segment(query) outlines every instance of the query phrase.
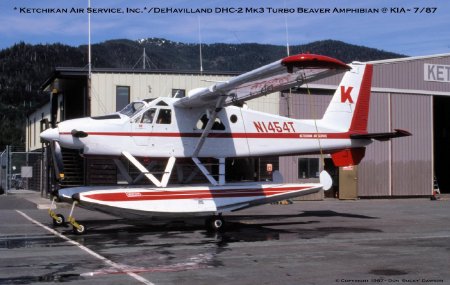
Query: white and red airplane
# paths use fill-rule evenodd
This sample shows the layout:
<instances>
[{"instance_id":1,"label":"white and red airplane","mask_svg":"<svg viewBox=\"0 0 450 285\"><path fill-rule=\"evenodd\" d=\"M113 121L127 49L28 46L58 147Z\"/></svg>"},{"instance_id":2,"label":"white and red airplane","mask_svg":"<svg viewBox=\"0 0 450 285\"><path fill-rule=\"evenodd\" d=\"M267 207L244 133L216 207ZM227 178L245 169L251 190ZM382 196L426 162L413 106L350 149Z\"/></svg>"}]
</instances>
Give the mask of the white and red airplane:
<instances>
[{"instance_id":1,"label":"white and red airplane","mask_svg":"<svg viewBox=\"0 0 450 285\"><path fill-rule=\"evenodd\" d=\"M110 115L77 119L60 122L57 128L48 129L41 133L41 138L51 144L57 176L64 177L60 146L78 150L84 155L100 155L113 157L119 170L130 184L126 186L91 186L60 189L56 195L59 199L73 204L69 217L75 233L84 233L85 227L72 218L75 205L127 217L146 216L151 220L196 217L205 217L210 227L217 230L223 227L222 213L318 192L331 187L331 180L324 171L320 175L321 183L296 184L284 184L280 182L249 182L227 183L225 177L225 158L308 154L320 152L330 154L336 166L357 165L363 158L366 146L374 140L381 140L410 135L407 131L397 130L390 133L368 134L367 128L372 72L372 65L356 62L349 65L329 57L311 54L298 54L283 59L236 77L226 82L219 82L209 87L191 90L185 98L175 98L163 97L133 102L119 112ZM299 120L260 112L237 106L250 99L317 80L341 72L346 72L321 120ZM180 184L170 186L169 181L172 171L180 159L192 159L198 169L208 180L210 184L194 185L184 184L192 178L192 173L184 179L182 169L176 168ZM118 158L123 156L151 181L152 186L132 185L133 181ZM158 175L152 172L152 164L144 166L136 157L167 161L164 171ZM55 226L64 223L64 217L50 209ZM213 173L204 160L217 160L218 173Z\"/></svg>"}]
</instances>

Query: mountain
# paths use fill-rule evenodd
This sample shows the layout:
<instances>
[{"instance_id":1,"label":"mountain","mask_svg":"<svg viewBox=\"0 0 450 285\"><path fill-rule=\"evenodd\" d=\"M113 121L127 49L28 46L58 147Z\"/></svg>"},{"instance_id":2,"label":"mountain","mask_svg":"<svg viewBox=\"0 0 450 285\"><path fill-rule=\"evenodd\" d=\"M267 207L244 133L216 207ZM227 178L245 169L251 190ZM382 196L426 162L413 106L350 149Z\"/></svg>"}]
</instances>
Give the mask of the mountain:
<instances>
[{"instance_id":1,"label":"mountain","mask_svg":"<svg viewBox=\"0 0 450 285\"><path fill-rule=\"evenodd\" d=\"M24 127L27 120L26 115L48 99L48 95L43 93L39 90L40 86L56 67L82 67L87 65L87 46L72 47L63 44L31 45L22 42L11 47L0 51L0 151L4 149L6 145L23 145L25 140ZM108 41L92 45L92 67L119 68L141 68L140 60L144 47L149 60L151 69L194 70L199 70L199 44L181 43L159 38L150 38L136 41L121 39ZM203 70L208 71L233 71L242 72L251 70L286 56L286 47L273 45L251 43L239 44L230 44L217 43L202 45ZM402 55L332 40L324 40L302 45L291 46L291 54L306 52L327 55L341 60L345 62L374 60L403 57Z\"/></svg>"}]
</instances>

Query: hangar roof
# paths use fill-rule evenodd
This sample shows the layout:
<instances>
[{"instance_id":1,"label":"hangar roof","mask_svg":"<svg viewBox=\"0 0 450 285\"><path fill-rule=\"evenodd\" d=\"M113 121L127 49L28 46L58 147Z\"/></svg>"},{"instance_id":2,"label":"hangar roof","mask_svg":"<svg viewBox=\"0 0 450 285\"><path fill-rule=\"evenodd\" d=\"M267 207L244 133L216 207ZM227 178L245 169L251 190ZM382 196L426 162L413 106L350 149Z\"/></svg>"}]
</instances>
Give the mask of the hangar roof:
<instances>
[{"instance_id":1,"label":"hangar roof","mask_svg":"<svg viewBox=\"0 0 450 285\"><path fill-rule=\"evenodd\" d=\"M379 60L372 61L368 61L367 63L376 64L385 64L394 63L411 61L427 59L435 59L439 58L450 57L450 53L446 53L442 54L439 54L422 56L408 57L391 59Z\"/></svg>"},{"instance_id":2,"label":"hangar roof","mask_svg":"<svg viewBox=\"0 0 450 285\"><path fill-rule=\"evenodd\" d=\"M91 73L115 73L138 74L161 74L184 75L209 75L230 76L234 76L238 75L243 72L229 72L223 71L219 72L203 71L204 72L189 70L151 70L119 68L93 68ZM59 78L63 78L67 79L74 78L86 78L88 75L88 71L87 67L56 67L52 73L44 82L40 87L41 90L44 90L54 79Z\"/></svg>"}]
</instances>

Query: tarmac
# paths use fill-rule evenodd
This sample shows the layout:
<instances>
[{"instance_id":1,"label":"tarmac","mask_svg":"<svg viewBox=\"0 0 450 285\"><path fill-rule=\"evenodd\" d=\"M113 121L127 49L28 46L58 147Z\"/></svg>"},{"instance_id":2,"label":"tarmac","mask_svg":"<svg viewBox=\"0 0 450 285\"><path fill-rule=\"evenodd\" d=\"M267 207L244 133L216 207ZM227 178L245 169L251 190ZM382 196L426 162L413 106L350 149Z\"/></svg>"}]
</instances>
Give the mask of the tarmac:
<instances>
[{"instance_id":1,"label":"tarmac","mask_svg":"<svg viewBox=\"0 0 450 285\"><path fill-rule=\"evenodd\" d=\"M450 284L450 204L448 196L434 202L429 199L392 199L341 201L333 199L321 201L304 201L286 205L265 205L226 215L226 231L219 233L212 233L205 230L202 225L191 225L178 222L165 226L155 226L145 221L132 221L82 209L75 209L75 217L88 227L87 234L80 236L72 234L71 227L54 228L47 211L51 203L36 192L24 190L15 190L0 197L0 284L106 284L341 284ZM69 205L57 204L58 211L67 216L70 209Z\"/></svg>"}]
</instances>

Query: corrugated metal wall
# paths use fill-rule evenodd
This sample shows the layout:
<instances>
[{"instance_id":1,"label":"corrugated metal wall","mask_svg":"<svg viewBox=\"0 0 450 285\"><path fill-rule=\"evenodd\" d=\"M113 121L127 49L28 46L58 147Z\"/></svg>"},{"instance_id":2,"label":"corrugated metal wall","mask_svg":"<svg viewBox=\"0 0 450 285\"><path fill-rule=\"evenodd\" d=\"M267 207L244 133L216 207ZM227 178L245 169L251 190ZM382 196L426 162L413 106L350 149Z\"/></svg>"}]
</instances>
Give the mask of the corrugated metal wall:
<instances>
[{"instance_id":1,"label":"corrugated metal wall","mask_svg":"<svg viewBox=\"0 0 450 285\"><path fill-rule=\"evenodd\" d=\"M91 100L91 115L94 116L116 112L115 100L116 92L116 86L130 86L130 101L149 98L172 96L172 89L185 89L187 92L195 88L206 87L215 84L210 81L223 81L228 80L230 76L205 75L173 74L161 74L105 73L94 73L92 79ZM278 114L279 110L279 92L252 100L247 103L249 108L273 114Z\"/></svg>"},{"instance_id":2,"label":"corrugated metal wall","mask_svg":"<svg viewBox=\"0 0 450 285\"><path fill-rule=\"evenodd\" d=\"M380 142L376 141L366 148L366 154L358 169L358 196L363 197L385 196L426 195L431 195L432 177L432 97L406 94L372 93L370 103L368 132L387 132L396 129L402 129L410 131L414 136L396 139L391 142ZM291 117L299 119L321 118L331 99L331 95L310 95L292 94L290 107ZM318 179L298 179L298 156L280 157L280 170L286 182L295 183L318 182ZM282 115L287 115L287 101L284 96L281 98L280 111Z\"/></svg>"},{"instance_id":3,"label":"corrugated metal wall","mask_svg":"<svg viewBox=\"0 0 450 285\"><path fill-rule=\"evenodd\" d=\"M376 141L367 147L365 156L358 168L358 196L387 196L390 192L389 186L390 170L389 156L390 142L378 142ZM368 126L368 132L385 132L390 131L389 120L389 94L383 93L371 93Z\"/></svg>"},{"instance_id":4,"label":"corrugated metal wall","mask_svg":"<svg viewBox=\"0 0 450 285\"><path fill-rule=\"evenodd\" d=\"M423 96L403 94L392 94L392 124L393 128L398 128L410 131L413 135L406 138L400 138L392 141L392 193L394 196L415 195L432 195L432 187L433 167L432 161L433 155L432 151L433 147L432 96Z\"/></svg>"},{"instance_id":5,"label":"corrugated metal wall","mask_svg":"<svg viewBox=\"0 0 450 285\"><path fill-rule=\"evenodd\" d=\"M380 63L374 65L373 82L373 87L392 88L414 90L421 90L443 92L450 92L449 85L441 82L434 82L424 81L424 63L433 64L450 65L450 56L444 56L446 57L420 59L408 61L402 61L391 63Z\"/></svg>"}]
</instances>

